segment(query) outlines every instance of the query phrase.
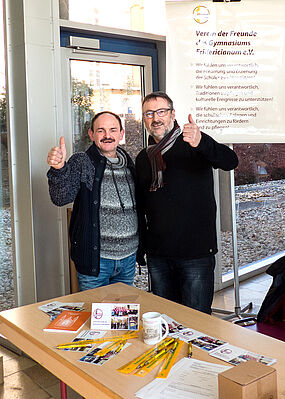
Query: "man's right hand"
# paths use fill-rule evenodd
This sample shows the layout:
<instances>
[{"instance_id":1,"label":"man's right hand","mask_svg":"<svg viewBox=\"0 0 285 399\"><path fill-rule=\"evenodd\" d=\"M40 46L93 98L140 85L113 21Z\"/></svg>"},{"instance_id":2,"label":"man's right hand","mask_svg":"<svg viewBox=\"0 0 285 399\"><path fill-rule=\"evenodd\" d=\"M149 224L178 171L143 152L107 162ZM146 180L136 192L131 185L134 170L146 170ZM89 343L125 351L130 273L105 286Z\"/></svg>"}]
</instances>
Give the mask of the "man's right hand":
<instances>
[{"instance_id":1,"label":"man's right hand","mask_svg":"<svg viewBox=\"0 0 285 399\"><path fill-rule=\"evenodd\" d=\"M65 141L64 136L60 137L59 146L52 147L47 156L47 161L48 165L56 169L60 169L64 166L66 159L66 150Z\"/></svg>"}]
</instances>

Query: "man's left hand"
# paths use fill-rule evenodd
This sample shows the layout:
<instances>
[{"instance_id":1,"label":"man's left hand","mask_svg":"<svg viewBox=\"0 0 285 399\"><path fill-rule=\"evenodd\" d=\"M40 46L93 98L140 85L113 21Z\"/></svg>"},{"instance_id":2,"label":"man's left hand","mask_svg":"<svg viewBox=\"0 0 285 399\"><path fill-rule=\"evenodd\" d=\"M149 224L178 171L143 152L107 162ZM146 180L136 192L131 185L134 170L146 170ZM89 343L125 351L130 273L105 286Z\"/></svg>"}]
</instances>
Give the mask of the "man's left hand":
<instances>
[{"instance_id":1,"label":"man's left hand","mask_svg":"<svg viewBox=\"0 0 285 399\"><path fill-rule=\"evenodd\" d=\"M199 144L201 140L201 133L199 128L195 123L193 119L191 114L189 114L188 117L188 123L183 126L183 139L186 143L187 141L191 147L197 147Z\"/></svg>"}]
</instances>

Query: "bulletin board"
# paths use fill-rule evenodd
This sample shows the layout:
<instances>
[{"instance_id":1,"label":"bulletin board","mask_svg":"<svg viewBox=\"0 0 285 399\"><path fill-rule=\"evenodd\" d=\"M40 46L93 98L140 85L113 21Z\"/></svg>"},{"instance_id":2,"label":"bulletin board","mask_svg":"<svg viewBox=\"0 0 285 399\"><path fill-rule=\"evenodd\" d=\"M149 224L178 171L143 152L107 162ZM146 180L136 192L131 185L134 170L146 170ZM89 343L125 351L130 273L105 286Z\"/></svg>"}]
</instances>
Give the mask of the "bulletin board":
<instances>
[{"instance_id":1,"label":"bulletin board","mask_svg":"<svg viewBox=\"0 0 285 399\"><path fill-rule=\"evenodd\" d=\"M187 117L190 112L200 129L223 143L285 143L285 0L243 0L239 2L181 1L166 1L167 31L167 42L166 84L167 92L174 101L177 121L181 125L187 122Z\"/></svg>"}]
</instances>

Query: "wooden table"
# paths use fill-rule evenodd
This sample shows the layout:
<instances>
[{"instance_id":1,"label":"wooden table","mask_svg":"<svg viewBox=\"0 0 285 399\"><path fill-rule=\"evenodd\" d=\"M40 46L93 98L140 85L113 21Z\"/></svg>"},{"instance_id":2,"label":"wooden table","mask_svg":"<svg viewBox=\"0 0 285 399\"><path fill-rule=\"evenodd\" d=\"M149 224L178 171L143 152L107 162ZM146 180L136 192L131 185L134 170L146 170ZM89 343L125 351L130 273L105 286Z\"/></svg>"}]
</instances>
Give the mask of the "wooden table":
<instances>
[{"instance_id":1,"label":"wooden table","mask_svg":"<svg viewBox=\"0 0 285 399\"><path fill-rule=\"evenodd\" d=\"M128 341L133 344L102 366L81 363L77 361L83 353L55 350L57 344L71 341L76 334L46 332L42 331L49 321L48 316L38 309L38 305L50 302L51 300L0 312L0 332L11 342L65 383L85 398L122 398L126 399L133 398L136 391L153 379L156 374L157 368L143 378L131 375L124 375L116 369L150 348L142 342L141 331L138 339ZM272 366L278 371L278 399L285 399L285 343L209 315L194 310L121 283L77 293L54 299L64 302L85 302L85 308L90 311L92 302L112 302L141 303L141 314L148 311L158 311L168 315L187 326L245 349L277 359L277 363ZM193 347L193 357L205 361L227 365L227 363L214 358L204 351ZM187 347L185 344L179 357L186 356Z\"/></svg>"}]
</instances>

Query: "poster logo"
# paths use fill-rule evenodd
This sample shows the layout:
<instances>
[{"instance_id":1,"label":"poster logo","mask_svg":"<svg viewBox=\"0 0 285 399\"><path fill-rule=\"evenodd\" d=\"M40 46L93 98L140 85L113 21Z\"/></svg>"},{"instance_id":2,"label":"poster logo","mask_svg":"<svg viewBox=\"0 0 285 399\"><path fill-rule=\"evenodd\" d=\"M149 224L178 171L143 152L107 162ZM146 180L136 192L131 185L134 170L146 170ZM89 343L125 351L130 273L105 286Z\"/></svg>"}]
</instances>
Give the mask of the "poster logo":
<instances>
[{"instance_id":1,"label":"poster logo","mask_svg":"<svg viewBox=\"0 0 285 399\"><path fill-rule=\"evenodd\" d=\"M93 312L93 317L96 319L101 319L103 315L103 313L102 309L98 308L96 308Z\"/></svg>"},{"instance_id":2,"label":"poster logo","mask_svg":"<svg viewBox=\"0 0 285 399\"><path fill-rule=\"evenodd\" d=\"M207 22L209 18L210 14L210 12L208 8L204 6L197 6L193 11L193 16L195 21L200 24L203 24Z\"/></svg>"}]
</instances>

